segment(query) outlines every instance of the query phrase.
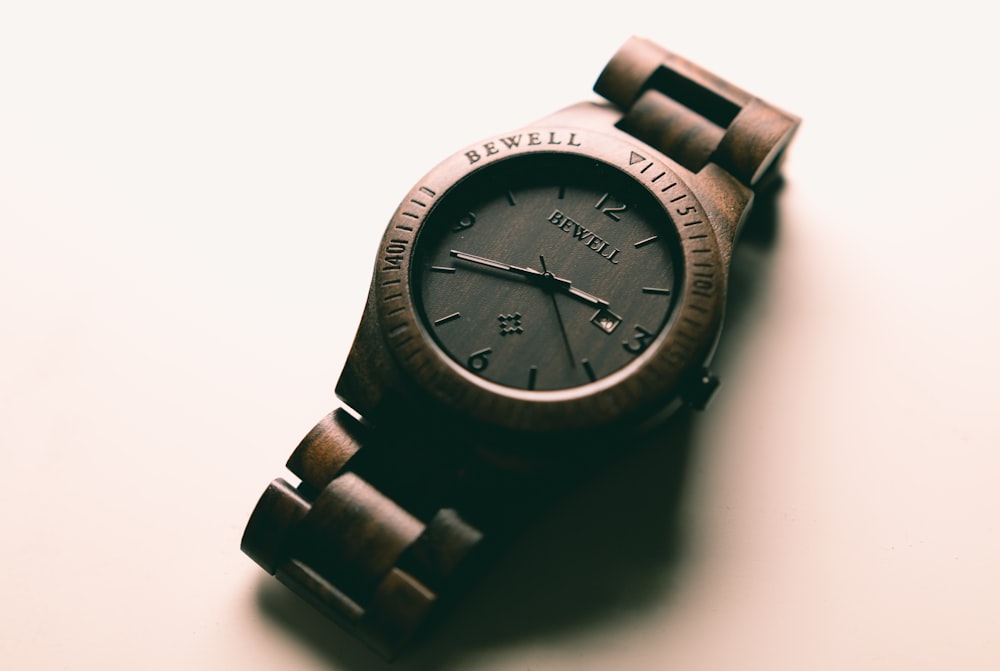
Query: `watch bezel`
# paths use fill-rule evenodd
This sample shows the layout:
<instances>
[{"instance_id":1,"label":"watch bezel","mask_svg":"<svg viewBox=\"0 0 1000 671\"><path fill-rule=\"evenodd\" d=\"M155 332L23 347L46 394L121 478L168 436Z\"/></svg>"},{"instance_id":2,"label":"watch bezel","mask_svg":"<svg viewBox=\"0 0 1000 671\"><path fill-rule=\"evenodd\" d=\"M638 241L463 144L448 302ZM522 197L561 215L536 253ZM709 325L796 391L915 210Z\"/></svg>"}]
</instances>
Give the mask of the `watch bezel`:
<instances>
[{"instance_id":1,"label":"watch bezel","mask_svg":"<svg viewBox=\"0 0 1000 671\"><path fill-rule=\"evenodd\" d=\"M537 127L514 132L524 140L513 147L503 142L511 133L459 151L428 172L406 196L389 222L376 263L374 282L377 317L382 336L392 356L409 379L447 410L503 429L541 431L590 429L656 410L677 396L682 381L708 357L720 326L725 289L723 260L709 216L691 189L672 166L649 147L586 129L558 127ZM470 175L498 161L529 154L572 154L602 162L633 178L659 202L674 227L681 256L674 308L657 337L635 361L601 379L578 387L541 391L522 390L496 384L460 367L439 346L420 315L416 284L412 275L420 232L438 203Z\"/></svg>"}]
</instances>

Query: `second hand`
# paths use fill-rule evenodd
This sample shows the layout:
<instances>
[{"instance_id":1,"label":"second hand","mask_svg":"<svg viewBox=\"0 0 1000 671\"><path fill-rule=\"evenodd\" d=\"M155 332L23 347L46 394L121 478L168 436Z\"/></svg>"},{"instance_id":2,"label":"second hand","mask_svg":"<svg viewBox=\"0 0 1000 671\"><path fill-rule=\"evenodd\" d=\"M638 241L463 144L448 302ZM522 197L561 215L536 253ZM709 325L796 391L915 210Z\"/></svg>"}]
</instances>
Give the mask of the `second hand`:
<instances>
[{"instance_id":1,"label":"second hand","mask_svg":"<svg viewBox=\"0 0 1000 671\"><path fill-rule=\"evenodd\" d=\"M571 367L575 367L575 358L573 354L566 329L562 319L557 300L554 292L547 292L551 297L556 314L561 333L565 344L568 355L570 359ZM542 266L543 274L547 277L553 277L547 270L544 255L539 257Z\"/></svg>"}]
</instances>

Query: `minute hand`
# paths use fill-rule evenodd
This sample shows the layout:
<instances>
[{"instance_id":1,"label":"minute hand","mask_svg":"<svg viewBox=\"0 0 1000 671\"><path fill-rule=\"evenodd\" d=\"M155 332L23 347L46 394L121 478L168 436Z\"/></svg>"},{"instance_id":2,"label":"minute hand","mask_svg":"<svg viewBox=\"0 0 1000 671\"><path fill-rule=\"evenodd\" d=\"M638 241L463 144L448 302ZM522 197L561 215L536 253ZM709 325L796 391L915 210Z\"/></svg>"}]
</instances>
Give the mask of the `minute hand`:
<instances>
[{"instance_id":1,"label":"minute hand","mask_svg":"<svg viewBox=\"0 0 1000 671\"><path fill-rule=\"evenodd\" d=\"M524 276L540 278L544 276L543 272L530 268L516 266L484 257L455 250L450 250L450 255L455 258L492 268L505 271Z\"/></svg>"},{"instance_id":2,"label":"minute hand","mask_svg":"<svg viewBox=\"0 0 1000 671\"><path fill-rule=\"evenodd\" d=\"M521 267L484 257L455 250L450 250L450 255L455 258L526 277L532 280L537 285L547 291L558 291L598 308L608 308L609 302L573 286L571 281L557 276L528 267Z\"/></svg>"},{"instance_id":3,"label":"minute hand","mask_svg":"<svg viewBox=\"0 0 1000 671\"><path fill-rule=\"evenodd\" d=\"M609 305L608 301L600 298L571 285L572 284L567 280L567 287L562 291L573 297L599 308L607 308Z\"/></svg>"}]
</instances>

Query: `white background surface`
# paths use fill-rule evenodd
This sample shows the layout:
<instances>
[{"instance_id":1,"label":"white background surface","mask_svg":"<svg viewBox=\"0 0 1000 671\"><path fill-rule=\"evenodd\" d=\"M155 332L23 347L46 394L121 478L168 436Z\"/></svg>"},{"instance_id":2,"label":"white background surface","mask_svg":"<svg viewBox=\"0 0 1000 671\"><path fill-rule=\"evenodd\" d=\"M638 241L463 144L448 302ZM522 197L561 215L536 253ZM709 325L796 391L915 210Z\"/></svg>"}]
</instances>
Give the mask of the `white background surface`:
<instances>
[{"instance_id":1,"label":"white background surface","mask_svg":"<svg viewBox=\"0 0 1000 671\"><path fill-rule=\"evenodd\" d=\"M394 665L401 669L521 670L594 669L965 669L1000 669L1000 422L998 418L998 143L995 22L965 0L936 5L852 1L821 5L763 0L737 3L361 3L347 11L326 2L10 2L0 7L0 449L5 476L0 492L0 659L16 669L378 669L383 664L280 588L237 549L246 515L301 436L335 404L332 391L364 301L377 239L400 197L427 169L451 152L586 97L601 66L630 33L644 34L805 119L788 160L776 243L768 250L749 248L738 263L738 300L715 367L724 387L689 427L682 458L641 451L606 476L610 487L585 489L542 518L429 643Z\"/></svg>"}]
</instances>

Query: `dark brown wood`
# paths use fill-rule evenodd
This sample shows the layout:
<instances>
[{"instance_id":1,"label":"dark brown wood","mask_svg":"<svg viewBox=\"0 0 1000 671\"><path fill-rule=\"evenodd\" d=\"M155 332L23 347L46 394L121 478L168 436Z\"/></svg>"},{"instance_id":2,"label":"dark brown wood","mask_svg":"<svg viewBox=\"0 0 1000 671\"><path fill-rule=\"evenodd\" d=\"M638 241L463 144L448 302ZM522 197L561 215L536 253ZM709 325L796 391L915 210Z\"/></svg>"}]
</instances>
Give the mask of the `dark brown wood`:
<instances>
[{"instance_id":1,"label":"dark brown wood","mask_svg":"<svg viewBox=\"0 0 1000 671\"><path fill-rule=\"evenodd\" d=\"M383 655L392 656L478 573L509 533L533 515L570 480L600 464L629 431L684 404L702 408L718 382L706 369L721 325L733 242L764 177L773 172L800 120L650 42L634 37L611 59L594 88L612 104L580 103L514 132L487 139L455 154L425 176L404 198L382 239L365 313L336 390L362 421L340 408L319 422L292 454L287 467L302 480L298 487L276 479L261 497L244 534L242 549L266 570ZM538 358L515 358L517 375L487 371L495 349L515 341ZM480 325L459 337L442 330L476 317ZM661 264L652 274L642 264Z\"/></svg>"},{"instance_id":2,"label":"dark brown wood","mask_svg":"<svg viewBox=\"0 0 1000 671\"><path fill-rule=\"evenodd\" d=\"M388 658L416 633L438 601L449 600L473 573L484 534L447 505L449 493L428 483L423 495L433 512L425 523L374 487L358 470L380 480L394 467L379 460L351 461L361 450L378 450L378 445L362 448L356 438L366 435L364 426L341 409L323 418L302 441L290 460L290 468L304 480L298 489L279 479L270 485L255 508L243 536L242 549L262 567L331 618Z\"/></svg>"},{"instance_id":3,"label":"dark brown wood","mask_svg":"<svg viewBox=\"0 0 1000 671\"><path fill-rule=\"evenodd\" d=\"M709 356L721 322L727 274L724 256L702 198L665 158L641 146L609 124L596 131L580 125L573 138L579 145L522 144L471 164L465 153L456 154L433 170L413 189L394 216L382 241L383 256L374 277L377 333L382 345L368 360L368 365L386 367L380 358L388 354L403 374L383 379L373 374L365 376L373 387L372 396L385 394L385 387L407 379L437 407L458 418L473 418L497 429L540 431L579 431L623 421L633 422L670 402L679 392L682 380L693 374ZM679 201L684 200L685 224L693 224L676 237L681 256L697 255L699 266L684 264L674 300L675 320L687 321L687 329L666 331L649 352L648 368L631 367L602 380L598 385L562 389L529 396L519 390L484 384L479 376L456 364L431 340L420 335L426 329L417 292L412 284L417 261L414 247L425 226L434 226L434 216L415 218L413 200L428 203L428 207L475 171L487 168L486 162L552 154L554 150L565 156L582 156L608 164L644 183L665 211L677 212ZM569 139L564 126L585 116L610 121L600 108L589 105L576 107L513 135ZM352 380L339 385L338 392L354 407L367 405L364 399L344 396L346 389L359 386ZM731 215L740 216L750 200L750 192L734 184L744 205ZM364 366L365 361L356 360L348 373ZM499 136L486 144L503 145ZM391 251L406 250L397 258ZM644 160L632 162L637 154ZM727 227L735 228L736 218Z\"/></svg>"},{"instance_id":4,"label":"dark brown wood","mask_svg":"<svg viewBox=\"0 0 1000 671\"><path fill-rule=\"evenodd\" d=\"M339 474L360 448L364 430L360 423L352 417L342 408L338 408L318 423L300 443L287 462L288 469L306 483L316 490L321 490Z\"/></svg>"},{"instance_id":5,"label":"dark brown wood","mask_svg":"<svg viewBox=\"0 0 1000 671\"><path fill-rule=\"evenodd\" d=\"M689 169L698 171L710 160L724 168L749 187L755 185L768 170L776 166L776 160L790 141L801 120L765 102L691 62L645 39L632 37L613 57L594 85L595 91L626 111L622 126L638 137L652 144Z\"/></svg>"}]
</instances>

